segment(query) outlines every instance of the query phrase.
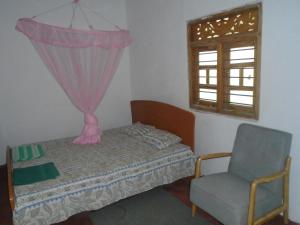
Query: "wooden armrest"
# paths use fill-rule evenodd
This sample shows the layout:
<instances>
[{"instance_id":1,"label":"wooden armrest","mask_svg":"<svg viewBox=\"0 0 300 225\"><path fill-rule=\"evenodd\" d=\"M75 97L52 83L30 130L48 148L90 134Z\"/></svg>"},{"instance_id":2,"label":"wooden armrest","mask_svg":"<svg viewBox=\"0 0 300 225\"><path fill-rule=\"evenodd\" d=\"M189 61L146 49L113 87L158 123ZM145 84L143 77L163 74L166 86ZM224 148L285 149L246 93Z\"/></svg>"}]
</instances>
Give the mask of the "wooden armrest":
<instances>
[{"instance_id":1,"label":"wooden armrest","mask_svg":"<svg viewBox=\"0 0 300 225\"><path fill-rule=\"evenodd\" d=\"M255 221L255 224L260 224L261 221L270 218L275 215L287 209L288 205L289 185L289 175L290 169L291 159L292 158L288 157L285 164L285 168L281 171L273 174L273 175L261 177L256 179L252 181L250 189L249 201L248 216L248 224L253 224L255 216L255 206L256 194L257 186L264 183L269 183L279 179L284 179L283 188L283 205L275 210L267 216L265 217L260 218L259 220Z\"/></svg>"},{"instance_id":2,"label":"wooden armrest","mask_svg":"<svg viewBox=\"0 0 300 225\"><path fill-rule=\"evenodd\" d=\"M256 188L257 185L265 183L269 183L276 180L281 178L286 175L287 172L284 169L283 171L273 174L273 175L261 177L256 179L252 181L251 185L251 189L254 188Z\"/></svg>"},{"instance_id":3,"label":"wooden armrest","mask_svg":"<svg viewBox=\"0 0 300 225\"><path fill-rule=\"evenodd\" d=\"M232 155L232 153L228 152L221 152L219 153L213 153L199 156L197 160L196 159L195 168L195 178L197 178L201 176L201 164L202 160L215 159L215 158L228 157Z\"/></svg>"}]
</instances>

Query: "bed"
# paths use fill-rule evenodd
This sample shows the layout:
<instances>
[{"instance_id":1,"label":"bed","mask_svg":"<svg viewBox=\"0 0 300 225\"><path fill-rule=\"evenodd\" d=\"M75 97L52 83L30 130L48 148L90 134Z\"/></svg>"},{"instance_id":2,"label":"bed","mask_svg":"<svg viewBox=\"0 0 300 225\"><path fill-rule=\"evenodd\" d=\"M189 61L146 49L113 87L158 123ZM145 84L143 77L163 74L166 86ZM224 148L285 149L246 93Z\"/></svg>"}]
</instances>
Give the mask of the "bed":
<instances>
[{"instance_id":1,"label":"bed","mask_svg":"<svg viewBox=\"0 0 300 225\"><path fill-rule=\"evenodd\" d=\"M195 119L192 113L168 104L152 101L137 100L131 102L132 122L155 126L155 127L175 134L181 138L181 143L174 144L159 150L153 146L123 132L127 127L111 129L103 132L101 144L84 146L71 144L72 138L68 138L38 143L45 147L47 155L39 159L23 162L12 162L12 150L8 146L7 153L7 161L10 204L13 212L13 219L14 225L28 224L32 225L51 224L66 220L69 216L85 211L96 210L119 200L151 189L158 186L174 182L179 179L193 175L194 169L194 127ZM49 161L54 162L60 172L60 176L56 179L26 185L14 186L12 178L13 168L20 168L44 163Z\"/></svg>"}]
</instances>

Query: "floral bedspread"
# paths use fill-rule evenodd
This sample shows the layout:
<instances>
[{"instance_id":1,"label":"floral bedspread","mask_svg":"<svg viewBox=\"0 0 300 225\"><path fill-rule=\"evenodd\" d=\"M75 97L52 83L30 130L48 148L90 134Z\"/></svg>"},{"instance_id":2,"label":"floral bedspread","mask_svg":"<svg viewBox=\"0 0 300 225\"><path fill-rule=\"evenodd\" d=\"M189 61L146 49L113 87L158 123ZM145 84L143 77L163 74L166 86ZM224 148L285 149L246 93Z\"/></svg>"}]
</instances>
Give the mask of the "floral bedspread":
<instances>
[{"instance_id":1,"label":"floral bedspread","mask_svg":"<svg viewBox=\"0 0 300 225\"><path fill-rule=\"evenodd\" d=\"M123 132L121 128L104 131L101 144L84 146L72 144L73 138L63 139L41 143L45 150L45 156L41 158L24 162L18 162L13 164L14 168L26 167L40 164L48 162L54 162L61 175L56 179L50 180L29 185L15 186L16 205L13 214L13 221L14 225L46 225L59 222L65 220L69 217L80 212L98 209L124 198L146 191L160 185L170 183L178 179L192 175L194 171L194 155L187 146L180 144L176 144L160 150L150 145L128 135Z\"/></svg>"}]
</instances>

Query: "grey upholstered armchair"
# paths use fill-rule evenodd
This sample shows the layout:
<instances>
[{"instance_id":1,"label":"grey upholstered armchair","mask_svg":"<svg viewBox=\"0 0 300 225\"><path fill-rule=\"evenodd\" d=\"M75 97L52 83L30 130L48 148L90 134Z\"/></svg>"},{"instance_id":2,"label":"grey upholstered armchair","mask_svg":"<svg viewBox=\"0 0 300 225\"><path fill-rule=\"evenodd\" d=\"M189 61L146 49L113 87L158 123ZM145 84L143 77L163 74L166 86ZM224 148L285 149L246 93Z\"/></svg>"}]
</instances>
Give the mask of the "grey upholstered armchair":
<instances>
[{"instance_id":1,"label":"grey upholstered armchair","mask_svg":"<svg viewBox=\"0 0 300 225\"><path fill-rule=\"evenodd\" d=\"M195 177L191 182L190 199L193 202L192 213L194 217L198 206L226 225L256 225L261 224L283 212L285 225L288 221L289 174L291 159L289 156L292 135L288 133L280 131L247 124L241 124L238 129L232 153L219 153L200 156L196 162ZM201 160L231 156L229 167L227 172L214 174L201 177Z\"/></svg>"}]
</instances>

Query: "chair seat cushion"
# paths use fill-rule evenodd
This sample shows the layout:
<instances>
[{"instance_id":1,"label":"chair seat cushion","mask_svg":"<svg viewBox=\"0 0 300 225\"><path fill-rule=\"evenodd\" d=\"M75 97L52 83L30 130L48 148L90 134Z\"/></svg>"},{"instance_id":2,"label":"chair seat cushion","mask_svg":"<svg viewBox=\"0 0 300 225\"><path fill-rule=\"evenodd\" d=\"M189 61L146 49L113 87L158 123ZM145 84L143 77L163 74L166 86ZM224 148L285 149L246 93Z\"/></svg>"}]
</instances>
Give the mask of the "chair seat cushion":
<instances>
[{"instance_id":1,"label":"chair seat cushion","mask_svg":"<svg viewBox=\"0 0 300 225\"><path fill-rule=\"evenodd\" d=\"M220 173L198 178L192 180L190 194L190 198L192 202L207 212L226 225L246 225L247 223L249 199L250 187L250 182L230 173ZM266 189L258 186L256 196L255 218L258 218L275 208L280 206L282 199Z\"/></svg>"}]
</instances>

